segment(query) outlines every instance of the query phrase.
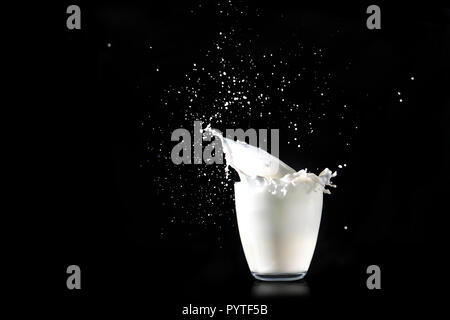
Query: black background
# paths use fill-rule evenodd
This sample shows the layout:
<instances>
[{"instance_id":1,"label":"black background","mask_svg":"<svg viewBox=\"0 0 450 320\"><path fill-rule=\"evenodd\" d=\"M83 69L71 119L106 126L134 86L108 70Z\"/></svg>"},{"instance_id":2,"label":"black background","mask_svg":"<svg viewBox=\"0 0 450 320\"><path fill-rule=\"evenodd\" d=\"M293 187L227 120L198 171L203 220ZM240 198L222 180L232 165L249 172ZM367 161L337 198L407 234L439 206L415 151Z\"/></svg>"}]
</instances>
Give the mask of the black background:
<instances>
[{"instance_id":1,"label":"black background","mask_svg":"<svg viewBox=\"0 0 450 320\"><path fill-rule=\"evenodd\" d=\"M31 189L38 216L33 218L45 225L27 246L32 247L31 261L38 261L45 271L43 289L51 293L57 304L74 311L92 308L106 312L123 309L161 318L183 318L181 311L183 305L269 304L269 318L294 318L327 313L358 317L394 312L400 315L423 310L432 313L439 302L437 289L445 275L445 244L438 238L446 210L436 205L446 194L440 186L448 165L449 55L450 9L432 5L382 4L382 30L372 31L365 27L367 3L340 6L317 2L307 5L282 1L249 3L250 8L261 8L265 17L247 22L263 33L269 46L287 30L296 30L305 44L326 47L329 54L327 67L339 71L351 60L351 71L339 77L339 87L357 107L354 111L361 128L347 157L350 166L337 181L339 188L326 198L318 244L307 279L299 284L265 286L250 276L240 244L236 224L223 225L221 247L216 242L216 230L190 225L174 225L168 237L160 237L160 229L170 215L177 214L176 208L169 209L161 205L164 195L156 196L151 180L156 173L139 167L149 133L138 126L148 112L161 113L155 101L146 101L148 95L157 96L166 86L182 76L217 31L217 21L206 2L150 2L139 3L106 3L79 2L82 12L82 30L67 30L65 24L67 3L60 3L46 11L45 30L35 41L31 75L35 94L43 100L39 110L28 113L40 123L28 139L36 144ZM82 272L82 291L66 289L66 267L72 264L80 265ZM380 265L382 290L366 289L366 267L372 264ZM395 94L400 86L407 103L400 104ZM202 3L205 7L193 18L189 11ZM320 159L320 165L339 160L326 153L327 161ZM264 290L280 290L268 298ZM163 72L154 73L154 66L163 66ZM329 36L338 28L343 31L333 37ZM154 46L153 52L147 50L148 42ZM316 139L333 139L325 134Z\"/></svg>"}]
</instances>

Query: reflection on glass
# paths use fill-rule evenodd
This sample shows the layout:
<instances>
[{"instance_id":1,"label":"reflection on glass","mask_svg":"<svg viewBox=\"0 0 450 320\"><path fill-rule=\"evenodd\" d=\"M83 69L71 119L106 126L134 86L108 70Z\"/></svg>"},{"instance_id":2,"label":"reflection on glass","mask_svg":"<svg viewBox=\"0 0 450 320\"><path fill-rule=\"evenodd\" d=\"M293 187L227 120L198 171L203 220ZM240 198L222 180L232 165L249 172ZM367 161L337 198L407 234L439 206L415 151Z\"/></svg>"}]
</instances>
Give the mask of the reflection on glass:
<instances>
[{"instance_id":1,"label":"reflection on glass","mask_svg":"<svg viewBox=\"0 0 450 320\"><path fill-rule=\"evenodd\" d=\"M258 298L268 298L289 297L291 298L302 297L302 298L310 296L310 290L308 285L306 281L296 282L269 282L255 281L252 287L251 293L253 297Z\"/></svg>"}]
</instances>

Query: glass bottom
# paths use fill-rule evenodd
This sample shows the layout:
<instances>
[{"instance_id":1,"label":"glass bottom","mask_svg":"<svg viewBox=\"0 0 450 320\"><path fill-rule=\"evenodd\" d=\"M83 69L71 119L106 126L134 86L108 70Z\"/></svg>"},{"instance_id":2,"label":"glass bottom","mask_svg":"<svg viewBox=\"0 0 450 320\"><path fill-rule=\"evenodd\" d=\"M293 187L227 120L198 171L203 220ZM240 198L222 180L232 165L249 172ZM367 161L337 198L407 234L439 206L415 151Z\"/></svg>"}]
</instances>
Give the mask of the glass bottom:
<instances>
[{"instance_id":1,"label":"glass bottom","mask_svg":"<svg viewBox=\"0 0 450 320\"><path fill-rule=\"evenodd\" d=\"M303 272L291 274L262 274L254 272L251 272L254 277L259 280L266 281L292 281L299 280L304 278L307 272Z\"/></svg>"}]
</instances>

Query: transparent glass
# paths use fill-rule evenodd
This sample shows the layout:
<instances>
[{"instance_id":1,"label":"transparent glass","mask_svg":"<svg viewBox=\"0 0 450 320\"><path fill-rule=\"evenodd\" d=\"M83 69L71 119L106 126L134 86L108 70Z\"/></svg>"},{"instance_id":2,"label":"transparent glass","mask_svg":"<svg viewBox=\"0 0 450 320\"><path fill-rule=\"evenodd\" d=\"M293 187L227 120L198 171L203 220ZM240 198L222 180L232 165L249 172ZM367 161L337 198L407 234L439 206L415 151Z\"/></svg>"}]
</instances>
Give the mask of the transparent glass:
<instances>
[{"instance_id":1,"label":"transparent glass","mask_svg":"<svg viewBox=\"0 0 450 320\"><path fill-rule=\"evenodd\" d=\"M235 188L236 214L241 241L247 262L252 275L258 280L267 281L294 281L304 278L309 268L315 250L320 224L322 210L323 192L313 190L307 185L300 185L292 189L284 196L279 196L261 188L255 188L247 183L237 182Z\"/></svg>"},{"instance_id":2,"label":"transparent glass","mask_svg":"<svg viewBox=\"0 0 450 320\"><path fill-rule=\"evenodd\" d=\"M251 272L254 277L255 278L259 280L266 281L292 281L299 280L303 279L306 275L307 272L301 272L297 274L261 274L253 272Z\"/></svg>"}]
</instances>

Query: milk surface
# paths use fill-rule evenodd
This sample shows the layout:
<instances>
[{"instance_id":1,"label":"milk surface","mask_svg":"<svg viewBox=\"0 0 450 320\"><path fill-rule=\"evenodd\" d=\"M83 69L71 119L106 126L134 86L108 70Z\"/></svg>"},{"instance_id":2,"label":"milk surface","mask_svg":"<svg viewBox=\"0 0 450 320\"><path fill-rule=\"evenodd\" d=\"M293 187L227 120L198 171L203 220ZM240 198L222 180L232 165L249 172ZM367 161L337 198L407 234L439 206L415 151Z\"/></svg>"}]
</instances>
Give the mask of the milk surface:
<instances>
[{"instance_id":1,"label":"milk surface","mask_svg":"<svg viewBox=\"0 0 450 320\"><path fill-rule=\"evenodd\" d=\"M323 200L323 193L330 193L326 186L332 186L330 179L336 175L328 169L323 170L318 176L303 170L297 172L277 158L263 150L244 143L225 138L217 131L208 127L204 130L221 140L227 164L237 171L242 181L235 183L235 199L237 218L240 236L247 262L252 273L257 278L263 280L294 280L302 278L308 270L315 248L320 224Z\"/></svg>"}]
</instances>

